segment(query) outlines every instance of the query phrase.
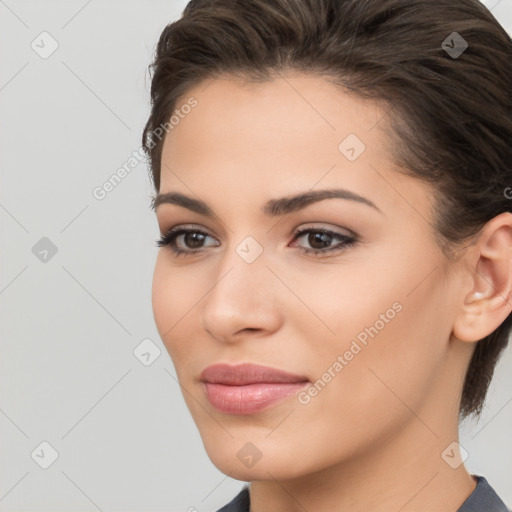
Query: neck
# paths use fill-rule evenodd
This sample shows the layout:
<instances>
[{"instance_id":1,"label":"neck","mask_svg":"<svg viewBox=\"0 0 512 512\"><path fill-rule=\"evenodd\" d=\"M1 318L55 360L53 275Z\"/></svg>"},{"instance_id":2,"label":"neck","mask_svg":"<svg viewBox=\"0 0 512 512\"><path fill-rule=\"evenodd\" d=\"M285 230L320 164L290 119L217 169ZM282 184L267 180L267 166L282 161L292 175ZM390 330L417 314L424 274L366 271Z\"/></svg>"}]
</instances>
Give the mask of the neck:
<instances>
[{"instance_id":1,"label":"neck","mask_svg":"<svg viewBox=\"0 0 512 512\"><path fill-rule=\"evenodd\" d=\"M459 452L445 451L451 443L458 440L457 421L455 417L450 429L442 435L428 428L416 416L412 416L403 429L377 448L370 449L334 466L290 480L275 480L255 481L250 483L251 512L262 512L266 510L279 510L283 512L302 512L318 510L330 510L334 512L388 512L392 510L403 512L456 512L475 487L476 482L462 464L454 469L444 459L453 463Z\"/></svg>"}]
</instances>

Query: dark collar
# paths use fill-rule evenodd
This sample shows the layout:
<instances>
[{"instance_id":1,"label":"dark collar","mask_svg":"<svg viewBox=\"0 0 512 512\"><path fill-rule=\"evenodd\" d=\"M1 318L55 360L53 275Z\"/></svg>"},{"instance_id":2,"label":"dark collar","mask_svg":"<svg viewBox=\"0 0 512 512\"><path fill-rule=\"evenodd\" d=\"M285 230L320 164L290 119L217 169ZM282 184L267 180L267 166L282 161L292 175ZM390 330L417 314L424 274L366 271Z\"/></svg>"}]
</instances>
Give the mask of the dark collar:
<instances>
[{"instance_id":1,"label":"dark collar","mask_svg":"<svg viewBox=\"0 0 512 512\"><path fill-rule=\"evenodd\" d=\"M473 475L477 479L477 484L474 490L457 511L458 512L512 512L504 503L483 476ZM216 512L249 512L250 506L249 486L245 485L239 493L234 499Z\"/></svg>"},{"instance_id":2,"label":"dark collar","mask_svg":"<svg viewBox=\"0 0 512 512\"><path fill-rule=\"evenodd\" d=\"M477 485L473 492L469 496L460 507L457 512L476 512L480 511L493 512L511 512L487 481L483 476L473 475L477 480Z\"/></svg>"}]
</instances>

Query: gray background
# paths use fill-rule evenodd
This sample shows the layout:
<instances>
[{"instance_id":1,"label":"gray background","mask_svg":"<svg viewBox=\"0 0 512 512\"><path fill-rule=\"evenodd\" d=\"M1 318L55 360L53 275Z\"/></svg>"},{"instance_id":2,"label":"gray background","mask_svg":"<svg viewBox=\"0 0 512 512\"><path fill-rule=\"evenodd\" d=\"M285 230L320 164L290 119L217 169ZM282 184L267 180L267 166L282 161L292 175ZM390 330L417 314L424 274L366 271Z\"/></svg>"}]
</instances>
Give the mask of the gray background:
<instances>
[{"instance_id":1,"label":"gray background","mask_svg":"<svg viewBox=\"0 0 512 512\"><path fill-rule=\"evenodd\" d=\"M151 307L151 280L156 253L157 223L149 207L152 191L145 164L139 164L101 201L91 194L139 149L141 133L148 112L149 82L146 70L161 29L183 11L186 1L98 0L0 0L0 172L0 224L3 249L0 253L0 511L88 511L103 510L158 511L215 510L236 494L244 483L224 477L209 460L174 377L175 372L154 325ZM507 502L512 505L512 371L512 346L499 364L482 421L462 425L461 444L470 454L466 464L471 472L485 475ZM485 3L512 34L512 0L491 0ZM146 367L132 352L146 338L162 352ZM30 46L35 39L40 52L51 49L51 40L41 32L47 31L60 47L49 57L43 58ZM39 465L51 462L51 451L41 442L48 442L59 456L46 470ZM58 252L37 252L47 250L49 239Z\"/></svg>"}]
</instances>

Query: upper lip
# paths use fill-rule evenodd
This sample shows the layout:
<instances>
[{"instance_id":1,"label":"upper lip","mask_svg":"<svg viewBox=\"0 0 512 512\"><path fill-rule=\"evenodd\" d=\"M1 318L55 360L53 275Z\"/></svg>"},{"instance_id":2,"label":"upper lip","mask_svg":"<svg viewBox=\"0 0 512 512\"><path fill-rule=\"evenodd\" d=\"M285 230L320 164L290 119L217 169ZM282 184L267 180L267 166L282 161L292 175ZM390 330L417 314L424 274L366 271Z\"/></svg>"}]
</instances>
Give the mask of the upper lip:
<instances>
[{"instance_id":1,"label":"upper lip","mask_svg":"<svg viewBox=\"0 0 512 512\"><path fill-rule=\"evenodd\" d=\"M307 377L289 373L282 370L264 366L247 363L232 365L222 363L209 366L203 370L200 376L200 380L204 382L225 384L228 385L243 385L255 383L280 383L303 382L309 381Z\"/></svg>"}]
</instances>

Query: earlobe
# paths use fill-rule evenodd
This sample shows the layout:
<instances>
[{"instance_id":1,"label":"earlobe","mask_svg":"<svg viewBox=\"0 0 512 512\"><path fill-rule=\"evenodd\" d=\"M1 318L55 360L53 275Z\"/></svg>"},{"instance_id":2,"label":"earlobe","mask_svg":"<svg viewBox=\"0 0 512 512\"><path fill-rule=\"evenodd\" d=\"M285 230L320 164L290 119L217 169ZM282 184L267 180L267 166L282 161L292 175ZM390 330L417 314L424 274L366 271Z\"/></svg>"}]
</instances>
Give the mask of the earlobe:
<instances>
[{"instance_id":1,"label":"earlobe","mask_svg":"<svg viewBox=\"0 0 512 512\"><path fill-rule=\"evenodd\" d=\"M488 292L478 292L478 291L471 294L467 297L466 296L465 304L470 304L477 301L484 299L488 297Z\"/></svg>"},{"instance_id":2,"label":"earlobe","mask_svg":"<svg viewBox=\"0 0 512 512\"><path fill-rule=\"evenodd\" d=\"M474 342L484 338L496 330L512 311L512 213L505 212L490 220L483 228L477 241L464 259L471 278L472 286L470 291L465 290L461 291L463 299L453 327L453 336L461 341Z\"/></svg>"}]
</instances>

